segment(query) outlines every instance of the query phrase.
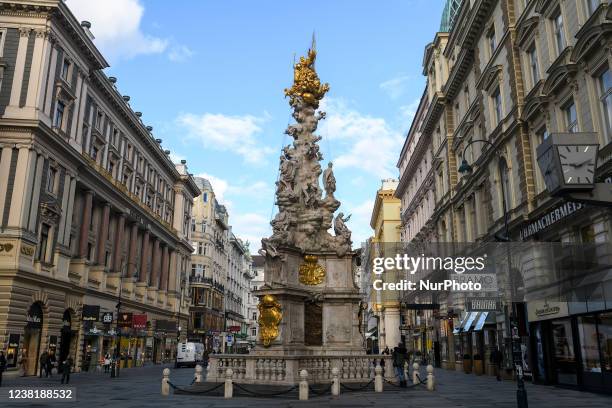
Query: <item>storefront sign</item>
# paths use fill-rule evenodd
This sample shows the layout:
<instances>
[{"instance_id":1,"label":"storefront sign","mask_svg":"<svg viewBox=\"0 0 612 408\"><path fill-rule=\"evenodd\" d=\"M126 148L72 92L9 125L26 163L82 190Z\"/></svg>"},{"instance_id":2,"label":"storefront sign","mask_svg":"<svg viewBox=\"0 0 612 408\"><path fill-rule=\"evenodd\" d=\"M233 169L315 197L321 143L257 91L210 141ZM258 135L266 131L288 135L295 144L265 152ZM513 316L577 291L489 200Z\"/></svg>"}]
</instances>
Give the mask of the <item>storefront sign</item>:
<instances>
[{"instance_id":1,"label":"storefront sign","mask_svg":"<svg viewBox=\"0 0 612 408\"><path fill-rule=\"evenodd\" d=\"M131 328L132 326L132 322L133 314L131 313L120 313L118 316L118 326L124 328Z\"/></svg>"},{"instance_id":2,"label":"storefront sign","mask_svg":"<svg viewBox=\"0 0 612 408\"><path fill-rule=\"evenodd\" d=\"M475 312L501 311L501 305L499 299L495 298L478 297L476 298L466 298L466 311Z\"/></svg>"},{"instance_id":3,"label":"storefront sign","mask_svg":"<svg viewBox=\"0 0 612 408\"><path fill-rule=\"evenodd\" d=\"M104 312L101 319L103 324L110 324L113 322L113 318L114 316L112 312Z\"/></svg>"},{"instance_id":4,"label":"storefront sign","mask_svg":"<svg viewBox=\"0 0 612 408\"><path fill-rule=\"evenodd\" d=\"M9 340L8 344L9 348L18 348L19 346L20 338L20 334L10 334L9 336Z\"/></svg>"},{"instance_id":5,"label":"storefront sign","mask_svg":"<svg viewBox=\"0 0 612 408\"><path fill-rule=\"evenodd\" d=\"M38 304L33 304L28 311L26 318L26 323L27 321L26 327L31 328L42 328L42 311Z\"/></svg>"},{"instance_id":6,"label":"storefront sign","mask_svg":"<svg viewBox=\"0 0 612 408\"><path fill-rule=\"evenodd\" d=\"M528 313L528 318L530 322L550 319L568 316L569 314L568 306L567 302L551 301L532 301L527 303Z\"/></svg>"},{"instance_id":7,"label":"storefront sign","mask_svg":"<svg viewBox=\"0 0 612 408\"><path fill-rule=\"evenodd\" d=\"M146 329L147 323L147 315L145 314L140 314L138 315L133 315L132 320L132 326L133 328L138 330L142 330Z\"/></svg>"},{"instance_id":8,"label":"storefront sign","mask_svg":"<svg viewBox=\"0 0 612 408\"><path fill-rule=\"evenodd\" d=\"M585 205L577 202L566 202L549 211L539 218L533 221L528 222L520 229L520 240L525 240L534 235L546 229L585 207Z\"/></svg>"},{"instance_id":9,"label":"storefront sign","mask_svg":"<svg viewBox=\"0 0 612 408\"><path fill-rule=\"evenodd\" d=\"M157 320L156 323L156 330L159 331L169 332L173 332L177 330L175 321L161 320Z\"/></svg>"},{"instance_id":10,"label":"storefront sign","mask_svg":"<svg viewBox=\"0 0 612 408\"><path fill-rule=\"evenodd\" d=\"M82 314L82 320L85 321L99 321L100 311L100 306L92 305L83 305Z\"/></svg>"},{"instance_id":11,"label":"storefront sign","mask_svg":"<svg viewBox=\"0 0 612 408\"><path fill-rule=\"evenodd\" d=\"M241 331L241 327L239 326L229 326L228 329L229 332L233 333L237 333Z\"/></svg>"}]
</instances>

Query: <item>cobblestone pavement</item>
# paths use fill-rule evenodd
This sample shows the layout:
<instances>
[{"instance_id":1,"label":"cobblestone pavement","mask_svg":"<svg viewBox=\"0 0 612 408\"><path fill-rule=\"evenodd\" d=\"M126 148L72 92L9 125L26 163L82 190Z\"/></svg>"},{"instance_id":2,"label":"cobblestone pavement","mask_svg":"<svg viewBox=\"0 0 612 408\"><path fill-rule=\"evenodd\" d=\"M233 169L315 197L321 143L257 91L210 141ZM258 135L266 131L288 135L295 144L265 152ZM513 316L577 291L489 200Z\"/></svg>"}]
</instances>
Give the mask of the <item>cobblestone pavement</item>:
<instances>
[{"instance_id":1,"label":"cobblestone pavement","mask_svg":"<svg viewBox=\"0 0 612 408\"><path fill-rule=\"evenodd\" d=\"M161 373L164 366L155 365L146 367L122 370L119 378L113 378L101 373L77 373L72 375L70 386L76 389L77 401L71 403L63 402L26 401L17 403L9 401L6 397L8 389L38 387L61 387L58 375L51 379L27 378L5 378L0 393L0 407L111 407L115 408L132 407L232 407L298 407L305 406L358 408L363 407L402 407L425 408L435 407L504 408L515 407L516 384L510 381L498 382L492 377L478 377L452 371L436 370L437 389L433 392L427 391L424 386L403 390L386 384L384 393L362 392L344 392L337 398L326 396L315 397L309 401L299 402L293 394L290 399L277 397L264 399L240 397L228 400L222 398L193 395L172 395L165 397L160 396ZM589 393L553 387L526 384L530 408L608 408L612 407L612 396ZM192 381L194 370L188 368L171 369L171 381L178 385L187 385Z\"/></svg>"}]
</instances>

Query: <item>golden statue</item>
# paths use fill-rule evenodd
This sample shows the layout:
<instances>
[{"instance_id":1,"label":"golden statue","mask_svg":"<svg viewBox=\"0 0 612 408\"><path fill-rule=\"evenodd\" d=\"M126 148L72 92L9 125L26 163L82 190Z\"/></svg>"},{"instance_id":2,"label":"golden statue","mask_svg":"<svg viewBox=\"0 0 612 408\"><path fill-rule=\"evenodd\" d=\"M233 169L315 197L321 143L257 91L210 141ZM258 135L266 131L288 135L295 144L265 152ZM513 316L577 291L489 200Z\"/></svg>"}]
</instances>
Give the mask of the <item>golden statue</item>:
<instances>
[{"instance_id":1,"label":"golden statue","mask_svg":"<svg viewBox=\"0 0 612 408\"><path fill-rule=\"evenodd\" d=\"M317 53L315 48L314 37L312 47L308 51L307 58L301 56L298 63L294 64L294 82L291 88L285 90L285 95L292 98L299 97L306 103L316 108L318 107L319 103L329 89L329 85L326 83L322 85L315 69L315 62Z\"/></svg>"},{"instance_id":2,"label":"golden statue","mask_svg":"<svg viewBox=\"0 0 612 408\"><path fill-rule=\"evenodd\" d=\"M323 282L325 275L325 268L318 264L318 257L314 255L306 255L304 258L305 263L299 266L299 281L304 284L309 285L317 285Z\"/></svg>"},{"instance_id":3,"label":"golden statue","mask_svg":"<svg viewBox=\"0 0 612 408\"><path fill-rule=\"evenodd\" d=\"M278 337L279 333L279 329L278 327L282 319L282 308L280 304L273 295L265 295L260 298L258 306L259 314L258 323L260 330L260 336L264 347L269 347L274 339Z\"/></svg>"}]
</instances>

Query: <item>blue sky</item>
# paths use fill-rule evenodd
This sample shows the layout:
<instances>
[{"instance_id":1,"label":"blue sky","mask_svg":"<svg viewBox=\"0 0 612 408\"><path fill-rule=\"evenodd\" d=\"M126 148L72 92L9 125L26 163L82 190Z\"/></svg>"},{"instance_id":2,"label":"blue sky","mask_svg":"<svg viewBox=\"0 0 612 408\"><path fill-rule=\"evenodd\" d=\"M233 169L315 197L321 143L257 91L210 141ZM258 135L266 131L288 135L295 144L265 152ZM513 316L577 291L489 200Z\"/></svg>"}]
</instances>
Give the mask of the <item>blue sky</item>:
<instances>
[{"instance_id":1,"label":"blue sky","mask_svg":"<svg viewBox=\"0 0 612 408\"><path fill-rule=\"evenodd\" d=\"M208 176L221 200L230 210L230 221L236 234L250 241L254 253L259 247L259 239L269 234L269 221L275 210L273 204L280 149L291 141L283 131L292 120L283 89L291 85L293 60L306 52L315 31L318 51L317 70L322 81L330 83L331 90L321 105L328 115L319 128L324 161L333 160L338 184L337 197L342 203L341 212L354 214L349 223L355 244L371 235L369 221L376 191L382 178L397 177L396 163L406 132L424 86L421 66L424 48L438 30L444 0L396 0L374 1L350 0L304 1L222 1L66 0L77 19L91 21L95 41L111 64L106 74L118 77L118 87L123 94L130 95L132 109L143 112L143 122L154 127L154 136L163 139L163 147L172 151L174 159L187 159L190 173Z\"/></svg>"}]
</instances>

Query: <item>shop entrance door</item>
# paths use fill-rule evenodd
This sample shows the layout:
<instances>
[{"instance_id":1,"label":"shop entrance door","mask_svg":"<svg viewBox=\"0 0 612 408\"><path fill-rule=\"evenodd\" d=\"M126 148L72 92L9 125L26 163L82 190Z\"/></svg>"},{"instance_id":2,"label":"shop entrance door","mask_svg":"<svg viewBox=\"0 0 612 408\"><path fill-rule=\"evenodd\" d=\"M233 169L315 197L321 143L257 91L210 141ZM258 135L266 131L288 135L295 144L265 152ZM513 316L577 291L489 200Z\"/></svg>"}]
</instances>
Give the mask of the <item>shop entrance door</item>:
<instances>
[{"instance_id":1,"label":"shop entrance door","mask_svg":"<svg viewBox=\"0 0 612 408\"><path fill-rule=\"evenodd\" d=\"M551 327L553 346L553 358L554 372L558 384L563 385L577 385L577 364L574 349L574 343L572 331L572 326L570 318L551 321Z\"/></svg>"}]
</instances>

